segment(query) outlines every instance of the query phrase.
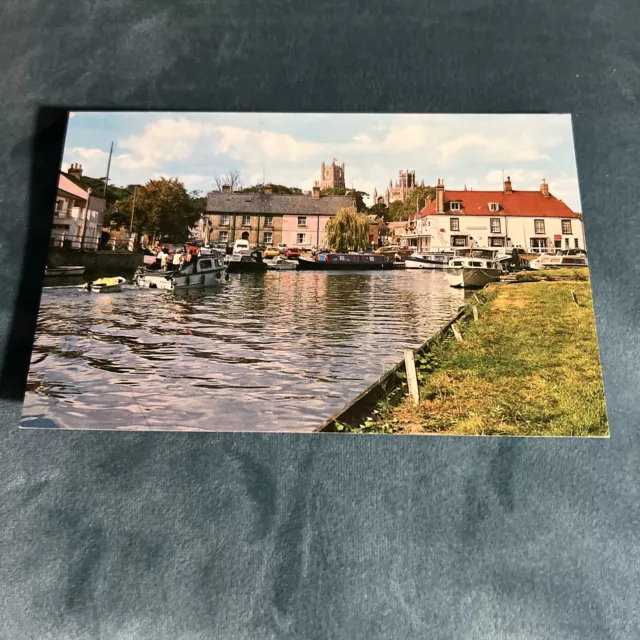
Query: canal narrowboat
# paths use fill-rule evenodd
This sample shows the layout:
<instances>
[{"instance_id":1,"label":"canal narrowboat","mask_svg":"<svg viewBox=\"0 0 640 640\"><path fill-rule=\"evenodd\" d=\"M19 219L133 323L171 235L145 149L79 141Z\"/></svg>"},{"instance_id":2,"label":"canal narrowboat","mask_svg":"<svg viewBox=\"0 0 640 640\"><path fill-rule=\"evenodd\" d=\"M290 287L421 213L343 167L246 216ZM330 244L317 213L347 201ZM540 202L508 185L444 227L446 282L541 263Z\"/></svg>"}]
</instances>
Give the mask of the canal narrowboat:
<instances>
[{"instance_id":1,"label":"canal narrowboat","mask_svg":"<svg viewBox=\"0 0 640 640\"><path fill-rule=\"evenodd\" d=\"M448 265L444 268L445 278L451 287L460 288L482 288L492 282L498 282L503 271L500 263L496 260L495 255L488 255L484 252L473 252L468 256L458 256L451 260Z\"/></svg>"},{"instance_id":2,"label":"canal narrowboat","mask_svg":"<svg viewBox=\"0 0 640 640\"><path fill-rule=\"evenodd\" d=\"M390 269L394 268L393 259L387 256L378 254L352 253L321 253L312 258L302 257L298 258L298 269L305 270L371 270Z\"/></svg>"},{"instance_id":3,"label":"canal narrowboat","mask_svg":"<svg viewBox=\"0 0 640 640\"><path fill-rule=\"evenodd\" d=\"M194 256L189 263L177 271L138 269L134 278L134 285L143 288L164 289L168 290L210 286L219 283L226 270L226 266L221 255L214 254L203 257Z\"/></svg>"}]
</instances>

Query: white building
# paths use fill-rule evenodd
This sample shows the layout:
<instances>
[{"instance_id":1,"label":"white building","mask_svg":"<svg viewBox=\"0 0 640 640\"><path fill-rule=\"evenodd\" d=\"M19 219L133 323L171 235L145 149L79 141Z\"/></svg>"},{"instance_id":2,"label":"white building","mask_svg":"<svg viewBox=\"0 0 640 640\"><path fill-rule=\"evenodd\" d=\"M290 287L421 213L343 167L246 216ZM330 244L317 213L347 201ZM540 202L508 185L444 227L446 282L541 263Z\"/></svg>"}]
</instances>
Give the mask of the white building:
<instances>
[{"instance_id":1,"label":"white building","mask_svg":"<svg viewBox=\"0 0 640 640\"><path fill-rule=\"evenodd\" d=\"M426 251L451 248L492 247L522 247L533 254L556 249L585 249L585 238L581 217L549 192L549 187L544 178L538 191L519 191L512 188L511 180L507 177L502 191L450 191L445 189L443 181L439 179L436 189L436 198L419 213L417 219L409 222L409 230L403 238L409 246L416 246L421 251Z\"/></svg>"},{"instance_id":2,"label":"white building","mask_svg":"<svg viewBox=\"0 0 640 640\"><path fill-rule=\"evenodd\" d=\"M65 246L74 249L97 249L102 232L105 208L105 199L91 195L91 190L85 190L61 173L59 177L58 190L53 220L51 238L51 247L61 247Z\"/></svg>"}]
</instances>

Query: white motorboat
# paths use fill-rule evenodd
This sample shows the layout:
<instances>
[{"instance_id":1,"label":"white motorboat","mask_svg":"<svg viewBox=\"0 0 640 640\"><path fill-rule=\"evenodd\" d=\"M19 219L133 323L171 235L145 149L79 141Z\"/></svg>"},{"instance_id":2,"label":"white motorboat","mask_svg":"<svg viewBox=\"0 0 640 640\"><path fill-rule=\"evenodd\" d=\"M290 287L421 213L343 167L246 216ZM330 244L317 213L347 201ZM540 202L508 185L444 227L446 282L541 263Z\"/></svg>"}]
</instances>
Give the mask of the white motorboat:
<instances>
[{"instance_id":1,"label":"white motorboat","mask_svg":"<svg viewBox=\"0 0 640 640\"><path fill-rule=\"evenodd\" d=\"M584 268L588 267L588 262L586 253L580 250L558 250L553 254L543 254L529 262L530 269L539 270L553 268Z\"/></svg>"},{"instance_id":2,"label":"white motorboat","mask_svg":"<svg viewBox=\"0 0 640 640\"><path fill-rule=\"evenodd\" d=\"M298 262L294 260L288 260L280 256L278 256L271 259L263 261L268 270L296 270L298 267Z\"/></svg>"},{"instance_id":3,"label":"white motorboat","mask_svg":"<svg viewBox=\"0 0 640 640\"><path fill-rule=\"evenodd\" d=\"M445 273L445 277L450 286L458 288L482 288L486 285L492 282L498 282L503 271L501 266L494 256L478 255L472 255L468 256L458 256L452 259L444 269Z\"/></svg>"},{"instance_id":4,"label":"white motorboat","mask_svg":"<svg viewBox=\"0 0 640 640\"><path fill-rule=\"evenodd\" d=\"M185 266L177 271L151 270L142 268L137 271L134 278L134 285L143 288L164 289L168 290L210 286L219 283L226 271L226 266L222 257L217 255L195 257Z\"/></svg>"},{"instance_id":5,"label":"white motorboat","mask_svg":"<svg viewBox=\"0 0 640 640\"><path fill-rule=\"evenodd\" d=\"M85 266L62 266L58 267L45 267L45 277L61 277L80 276L84 274L85 270Z\"/></svg>"},{"instance_id":6,"label":"white motorboat","mask_svg":"<svg viewBox=\"0 0 640 640\"><path fill-rule=\"evenodd\" d=\"M411 255L406 257L404 261L405 268L412 269L443 269L456 254L455 251L437 251L432 252L416 252Z\"/></svg>"}]
</instances>

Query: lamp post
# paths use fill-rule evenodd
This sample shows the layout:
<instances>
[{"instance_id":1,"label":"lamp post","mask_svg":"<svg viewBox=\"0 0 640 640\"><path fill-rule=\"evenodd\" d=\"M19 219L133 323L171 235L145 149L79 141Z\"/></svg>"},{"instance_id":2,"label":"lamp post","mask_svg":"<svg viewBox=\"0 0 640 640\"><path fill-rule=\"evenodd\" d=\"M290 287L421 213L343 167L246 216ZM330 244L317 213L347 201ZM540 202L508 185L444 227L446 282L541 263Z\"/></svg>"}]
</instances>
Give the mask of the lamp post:
<instances>
[{"instance_id":1,"label":"lamp post","mask_svg":"<svg viewBox=\"0 0 640 640\"><path fill-rule=\"evenodd\" d=\"M85 209L80 244L80 250L82 250L84 244L86 232L88 214L89 210L89 205L92 191L90 187L87 190L88 197L87 195L87 201Z\"/></svg>"}]
</instances>

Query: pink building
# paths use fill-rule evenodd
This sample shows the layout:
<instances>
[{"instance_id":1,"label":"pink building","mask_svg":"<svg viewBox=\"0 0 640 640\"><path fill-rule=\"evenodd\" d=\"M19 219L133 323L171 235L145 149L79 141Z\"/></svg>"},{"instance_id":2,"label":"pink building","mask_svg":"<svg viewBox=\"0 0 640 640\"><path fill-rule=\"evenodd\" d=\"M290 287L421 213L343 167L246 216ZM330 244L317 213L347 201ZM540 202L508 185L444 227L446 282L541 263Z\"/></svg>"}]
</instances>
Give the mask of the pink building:
<instances>
[{"instance_id":1,"label":"pink building","mask_svg":"<svg viewBox=\"0 0 640 640\"><path fill-rule=\"evenodd\" d=\"M324 246L324 231L328 220L333 216L316 214L311 214L289 215L282 215L282 242L290 247L296 247L302 249L309 249Z\"/></svg>"}]
</instances>

